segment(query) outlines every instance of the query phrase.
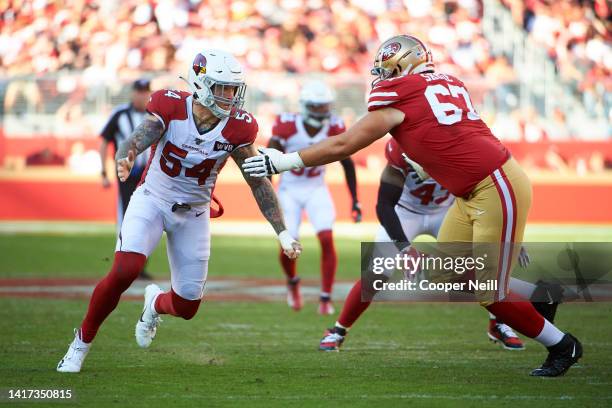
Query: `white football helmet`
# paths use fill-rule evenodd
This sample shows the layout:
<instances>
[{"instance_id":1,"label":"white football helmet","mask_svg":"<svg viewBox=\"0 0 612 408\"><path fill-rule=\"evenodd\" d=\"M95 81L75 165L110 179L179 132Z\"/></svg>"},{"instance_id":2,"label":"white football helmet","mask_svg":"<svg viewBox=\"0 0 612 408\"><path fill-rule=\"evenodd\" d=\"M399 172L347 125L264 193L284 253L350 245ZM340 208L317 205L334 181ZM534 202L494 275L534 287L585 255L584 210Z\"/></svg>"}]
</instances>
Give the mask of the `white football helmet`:
<instances>
[{"instance_id":1,"label":"white football helmet","mask_svg":"<svg viewBox=\"0 0 612 408\"><path fill-rule=\"evenodd\" d=\"M197 54L189 71L187 79L180 77L186 81L193 95L194 100L210 110L217 118L234 117L244 105L246 86L242 66L232 54L225 51L214 49L208 49ZM233 97L229 98L225 96L227 92L226 87L233 87Z\"/></svg>"},{"instance_id":2,"label":"white football helmet","mask_svg":"<svg viewBox=\"0 0 612 408\"><path fill-rule=\"evenodd\" d=\"M334 101L334 95L331 89L322 81L312 81L305 84L301 90L299 99L302 115L306 124L316 128L321 128L324 124L331 116L331 105Z\"/></svg>"}]
</instances>

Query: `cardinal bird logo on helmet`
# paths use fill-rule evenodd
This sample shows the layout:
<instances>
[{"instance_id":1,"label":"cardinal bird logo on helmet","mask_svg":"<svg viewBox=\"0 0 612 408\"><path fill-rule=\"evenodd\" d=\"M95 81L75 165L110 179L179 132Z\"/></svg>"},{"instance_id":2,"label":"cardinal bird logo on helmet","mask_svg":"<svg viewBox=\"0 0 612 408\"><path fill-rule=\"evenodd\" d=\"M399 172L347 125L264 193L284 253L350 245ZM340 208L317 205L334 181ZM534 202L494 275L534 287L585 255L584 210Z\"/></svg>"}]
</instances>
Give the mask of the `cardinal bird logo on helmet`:
<instances>
[{"instance_id":1,"label":"cardinal bird logo on helmet","mask_svg":"<svg viewBox=\"0 0 612 408\"><path fill-rule=\"evenodd\" d=\"M197 75L206 73L206 68L207 60L205 56L201 54L198 54L195 58L193 64L193 69L196 74Z\"/></svg>"},{"instance_id":2,"label":"cardinal bird logo on helmet","mask_svg":"<svg viewBox=\"0 0 612 408\"><path fill-rule=\"evenodd\" d=\"M381 50L381 61L386 61L395 56L397 52L401 49L401 44L398 42L394 42L389 44Z\"/></svg>"}]
</instances>

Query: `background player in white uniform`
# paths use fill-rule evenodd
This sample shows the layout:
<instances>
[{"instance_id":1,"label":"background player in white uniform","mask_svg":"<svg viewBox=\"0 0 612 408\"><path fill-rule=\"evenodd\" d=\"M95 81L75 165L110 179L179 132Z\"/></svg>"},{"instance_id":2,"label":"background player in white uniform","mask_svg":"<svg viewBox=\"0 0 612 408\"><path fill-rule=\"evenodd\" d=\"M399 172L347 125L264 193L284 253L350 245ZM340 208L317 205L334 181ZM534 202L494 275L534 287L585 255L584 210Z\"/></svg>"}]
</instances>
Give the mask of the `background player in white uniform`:
<instances>
[{"instance_id":1,"label":"background player in white uniform","mask_svg":"<svg viewBox=\"0 0 612 408\"><path fill-rule=\"evenodd\" d=\"M145 291L144 309L136 325L135 336L139 346L148 347L155 336L161 313L191 319L198 310L207 276L210 251L209 218L216 215L210 206L217 176L230 155L239 166L246 158L257 154L253 144L259 128L254 117L241 109L244 102L245 84L240 64L230 53L217 50L207 50L197 55L189 72L187 83L193 93L165 90L155 92L147 105L147 114L128 140L120 145L116 155L119 179L124 182L129 175L137 155L152 145L152 152L140 185L130 201L117 242L114 262L111 271L96 287L92 295L87 314L66 354L56 368L61 372L79 372L90 345L100 326L117 305L121 295L137 277L147 258L158 244L163 230L167 233L169 262L171 269L171 291L163 293L157 285L148 285ZM245 177L263 214L277 233L282 247L291 258L297 256L301 249L299 243L292 238L286 229L273 187L268 179L256 179Z\"/></svg>"},{"instance_id":2,"label":"background player in white uniform","mask_svg":"<svg viewBox=\"0 0 612 408\"><path fill-rule=\"evenodd\" d=\"M282 174L279 185L278 194L289 232L293 237L297 237L302 218L302 212L306 213L317 234L321 248L321 288L318 312L322 314L332 314L334 310L330 300L337 266L337 259L333 241L332 228L335 218L335 208L328 189L324 180L325 166L317 166L293 171ZM283 113L277 118L273 127L269 146L287 152L293 152L346 131L342 119L332 113L331 108L334 98L332 90L322 81L312 81L304 85L300 94L301 113ZM296 260L288 258L281 250L280 262L288 282L288 304L295 310L302 309L302 300L296 268ZM357 195L355 167L350 157L341 161L352 200L351 211L353 220L358 223L361 219L361 211Z\"/></svg>"},{"instance_id":3,"label":"background player in white uniform","mask_svg":"<svg viewBox=\"0 0 612 408\"><path fill-rule=\"evenodd\" d=\"M415 170L409 163L408 159L395 139L390 139L386 144L385 153L388 163L381 176L376 212L381 225L376 236L376 241L412 242L418 235L425 234L436 237L446 213L455 199L452 194L431 178L421 179ZM509 326L497 320L494 314L489 313L488 337L493 341L500 342L505 349L512 350L521 350L525 347L520 339ZM521 265L525 262L523 258Z\"/></svg>"}]
</instances>

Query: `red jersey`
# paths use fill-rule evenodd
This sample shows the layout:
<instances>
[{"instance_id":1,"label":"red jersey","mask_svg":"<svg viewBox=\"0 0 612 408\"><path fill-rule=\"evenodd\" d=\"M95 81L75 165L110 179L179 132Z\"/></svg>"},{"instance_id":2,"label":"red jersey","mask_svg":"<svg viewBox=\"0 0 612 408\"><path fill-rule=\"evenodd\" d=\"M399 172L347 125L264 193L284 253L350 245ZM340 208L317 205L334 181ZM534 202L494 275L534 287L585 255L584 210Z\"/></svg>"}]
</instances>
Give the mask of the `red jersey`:
<instances>
[{"instance_id":1,"label":"red jersey","mask_svg":"<svg viewBox=\"0 0 612 408\"><path fill-rule=\"evenodd\" d=\"M410 158L420 164L429 175L456 196L467 196L477 184L508 160L510 154L506 147L495 137L473 108L469 95L463 83L453 76L437 73L423 73L388 79L380 82L372 89L368 102L368 111L391 107L402 111L405 115L404 121L389 132Z\"/></svg>"}]
</instances>

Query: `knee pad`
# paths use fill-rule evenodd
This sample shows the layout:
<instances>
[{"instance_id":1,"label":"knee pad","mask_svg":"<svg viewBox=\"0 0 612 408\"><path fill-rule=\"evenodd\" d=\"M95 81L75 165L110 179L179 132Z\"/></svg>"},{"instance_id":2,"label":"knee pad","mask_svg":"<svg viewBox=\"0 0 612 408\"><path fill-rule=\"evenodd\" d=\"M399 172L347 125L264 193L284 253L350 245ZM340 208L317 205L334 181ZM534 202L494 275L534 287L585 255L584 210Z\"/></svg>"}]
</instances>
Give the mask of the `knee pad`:
<instances>
[{"instance_id":1,"label":"knee pad","mask_svg":"<svg viewBox=\"0 0 612 408\"><path fill-rule=\"evenodd\" d=\"M189 320L193 318L197 312L201 302L201 298L194 300L189 300L182 297L175 293L174 290L171 290L172 302L173 308L177 316L179 316L186 320Z\"/></svg>"}]
</instances>

